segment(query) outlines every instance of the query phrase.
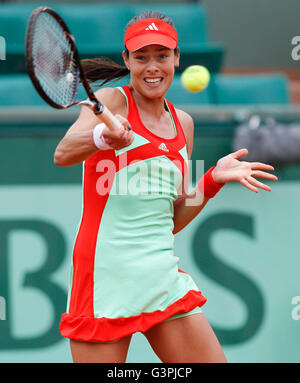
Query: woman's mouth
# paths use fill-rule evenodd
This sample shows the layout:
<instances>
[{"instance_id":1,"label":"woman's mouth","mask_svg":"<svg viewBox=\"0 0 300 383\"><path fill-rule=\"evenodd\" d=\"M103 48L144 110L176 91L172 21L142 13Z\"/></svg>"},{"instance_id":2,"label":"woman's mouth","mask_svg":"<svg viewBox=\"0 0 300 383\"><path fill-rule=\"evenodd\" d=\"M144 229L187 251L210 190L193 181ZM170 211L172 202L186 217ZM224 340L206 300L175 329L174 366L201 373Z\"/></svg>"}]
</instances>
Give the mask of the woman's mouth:
<instances>
[{"instance_id":1,"label":"woman's mouth","mask_svg":"<svg viewBox=\"0 0 300 383\"><path fill-rule=\"evenodd\" d=\"M147 77L143 79L145 80L144 81L148 86L152 87L156 87L160 85L163 80L163 78L161 77Z\"/></svg>"}]
</instances>

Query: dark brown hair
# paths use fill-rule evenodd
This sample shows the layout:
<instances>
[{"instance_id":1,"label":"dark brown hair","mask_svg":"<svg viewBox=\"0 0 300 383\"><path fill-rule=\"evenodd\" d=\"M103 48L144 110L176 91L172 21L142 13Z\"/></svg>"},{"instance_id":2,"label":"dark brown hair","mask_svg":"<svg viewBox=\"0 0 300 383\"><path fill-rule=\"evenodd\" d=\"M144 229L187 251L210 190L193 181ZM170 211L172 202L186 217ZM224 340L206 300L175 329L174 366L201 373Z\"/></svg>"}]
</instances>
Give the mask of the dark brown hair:
<instances>
[{"instance_id":1,"label":"dark brown hair","mask_svg":"<svg viewBox=\"0 0 300 383\"><path fill-rule=\"evenodd\" d=\"M116 63L112 60L106 57L98 57L100 58L87 59L81 60L82 67L87 77L90 82L95 82L101 80L103 81L97 85L101 86L109 82L118 80L126 76L130 73L129 69L125 66L120 65ZM163 20L174 28L175 28L174 23L171 18L161 13L153 11L146 11L137 15L130 20L127 24L125 30L133 24L138 21L143 20L149 18L157 18ZM129 52L125 46L125 53L126 57L129 57ZM179 49L176 47L174 51L176 55Z\"/></svg>"}]
</instances>

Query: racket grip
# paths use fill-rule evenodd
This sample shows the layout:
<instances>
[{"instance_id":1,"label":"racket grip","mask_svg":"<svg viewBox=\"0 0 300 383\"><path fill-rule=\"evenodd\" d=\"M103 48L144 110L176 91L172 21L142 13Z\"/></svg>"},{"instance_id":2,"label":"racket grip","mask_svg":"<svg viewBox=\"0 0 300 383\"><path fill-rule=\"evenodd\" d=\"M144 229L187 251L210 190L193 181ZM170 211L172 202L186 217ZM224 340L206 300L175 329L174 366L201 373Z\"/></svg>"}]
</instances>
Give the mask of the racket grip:
<instances>
[{"instance_id":1,"label":"racket grip","mask_svg":"<svg viewBox=\"0 0 300 383\"><path fill-rule=\"evenodd\" d=\"M100 119L105 123L108 128L112 130L116 130L123 129L123 125L121 123L111 112L108 108L104 106L103 111L102 113L98 115L99 119Z\"/></svg>"}]
</instances>

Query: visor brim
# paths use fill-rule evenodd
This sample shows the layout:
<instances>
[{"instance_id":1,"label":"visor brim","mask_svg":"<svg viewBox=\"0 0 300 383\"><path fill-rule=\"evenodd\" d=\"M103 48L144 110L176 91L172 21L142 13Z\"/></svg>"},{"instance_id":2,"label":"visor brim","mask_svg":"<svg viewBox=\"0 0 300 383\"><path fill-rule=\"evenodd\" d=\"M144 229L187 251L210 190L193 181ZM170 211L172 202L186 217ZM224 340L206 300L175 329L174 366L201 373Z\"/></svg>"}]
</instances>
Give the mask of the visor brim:
<instances>
[{"instance_id":1,"label":"visor brim","mask_svg":"<svg viewBox=\"0 0 300 383\"><path fill-rule=\"evenodd\" d=\"M172 37L161 34L157 32L153 33L154 34L148 32L147 34L143 35L135 36L130 39L126 42L126 48L130 51L132 52L142 48L148 45L157 44L157 45L161 45L167 48L171 49L175 49L177 45L177 43Z\"/></svg>"}]
</instances>

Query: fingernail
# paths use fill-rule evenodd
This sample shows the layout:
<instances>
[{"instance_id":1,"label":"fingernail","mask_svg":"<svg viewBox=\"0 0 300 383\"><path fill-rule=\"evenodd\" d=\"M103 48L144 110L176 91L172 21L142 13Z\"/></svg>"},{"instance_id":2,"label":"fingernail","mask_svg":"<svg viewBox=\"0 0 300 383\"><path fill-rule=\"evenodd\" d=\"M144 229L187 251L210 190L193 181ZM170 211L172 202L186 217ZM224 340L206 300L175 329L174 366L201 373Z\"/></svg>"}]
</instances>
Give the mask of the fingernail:
<instances>
[{"instance_id":1,"label":"fingernail","mask_svg":"<svg viewBox=\"0 0 300 383\"><path fill-rule=\"evenodd\" d=\"M131 128L128 124L127 129L130 130L131 130Z\"/></svg>"}]
</instances>

